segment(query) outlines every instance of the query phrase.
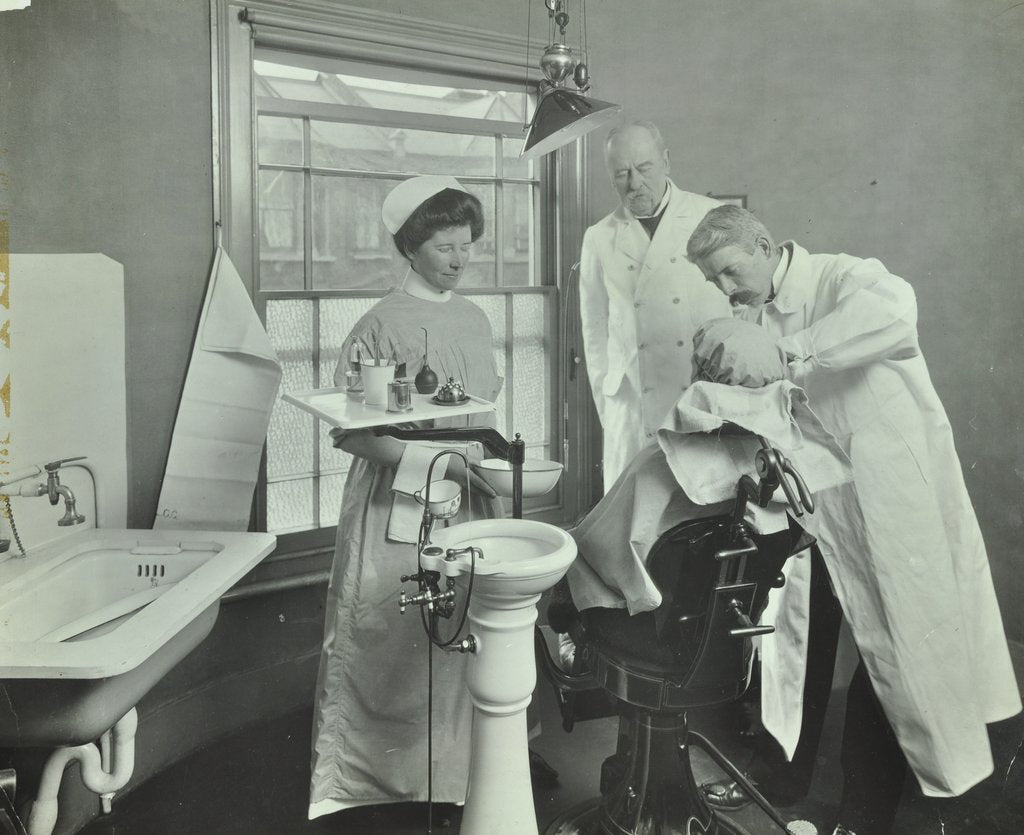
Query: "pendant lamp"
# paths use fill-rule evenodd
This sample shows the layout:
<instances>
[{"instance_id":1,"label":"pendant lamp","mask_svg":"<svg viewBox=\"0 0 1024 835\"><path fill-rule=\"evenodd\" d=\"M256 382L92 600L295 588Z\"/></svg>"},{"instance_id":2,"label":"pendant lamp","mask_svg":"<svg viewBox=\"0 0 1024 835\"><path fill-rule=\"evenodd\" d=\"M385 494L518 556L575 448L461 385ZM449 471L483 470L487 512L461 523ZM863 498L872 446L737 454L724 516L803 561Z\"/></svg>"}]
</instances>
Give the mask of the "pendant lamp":
<instances>
[{"instance_id":1,"label":"pendant lamp","mask_svg":"<svg viewBox=\"0 0 1024 835\"><path fill-rule=\"evenodd\" d=\"M555 150L614 120L621 111L621 106L586 97L585 93L590 89L587 63L576 61L571 50L564 42L569 16L565 9L567 0L544 0L552 20L559 28L559 38L547 47L540 61L540 67L546 78L540 82L542 96L529 126L526 140L520 159L536 158ZM564 85L570 75L577 89L573 90Z\"/></svg>"}]
</instances>

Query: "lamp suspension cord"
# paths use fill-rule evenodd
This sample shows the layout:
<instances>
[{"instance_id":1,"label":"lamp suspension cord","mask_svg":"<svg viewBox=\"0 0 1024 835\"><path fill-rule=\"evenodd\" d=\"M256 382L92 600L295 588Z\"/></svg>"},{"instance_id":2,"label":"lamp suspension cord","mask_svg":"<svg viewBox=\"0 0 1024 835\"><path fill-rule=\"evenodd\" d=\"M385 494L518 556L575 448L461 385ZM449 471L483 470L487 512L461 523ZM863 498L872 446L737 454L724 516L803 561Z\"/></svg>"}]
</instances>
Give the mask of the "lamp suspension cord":
<instances>
[{"instance_id":1,"label":"lamp suspension cord","mask_svg":"<svg viewBox=\"0 0 1024 835\"><path fill-rule=\"evenodd\" d=\"M527 6L527 27L526 50L524 65L524 132L529 126L529 68L530 46L532 0L526 0Z\"/></svg>"},{"instance_id":2,"label":"lamp suspension cord","mask_svg":"<svg viewBox=\"0 0 1024 835\"><path fill-rule=\"evenodd\" d=\"M580 13L582 32L582 45L581 43L582 59L589 68L590 64L586 20L586 0L581 0Z\"/></svg>"},{"instance_id":3,"label":"lamp suspension cord","mask_svg":"<svg viewBox=\"0 0 1024 835\"><path fill-rule=\"evenodd\" d=\"M584 12L585 0L579 0L578 26L579 30L579 42L580 54L579 61L586 63L586 56L583 44L584 43L583 30Z\"/></svg>"}]
</instances>

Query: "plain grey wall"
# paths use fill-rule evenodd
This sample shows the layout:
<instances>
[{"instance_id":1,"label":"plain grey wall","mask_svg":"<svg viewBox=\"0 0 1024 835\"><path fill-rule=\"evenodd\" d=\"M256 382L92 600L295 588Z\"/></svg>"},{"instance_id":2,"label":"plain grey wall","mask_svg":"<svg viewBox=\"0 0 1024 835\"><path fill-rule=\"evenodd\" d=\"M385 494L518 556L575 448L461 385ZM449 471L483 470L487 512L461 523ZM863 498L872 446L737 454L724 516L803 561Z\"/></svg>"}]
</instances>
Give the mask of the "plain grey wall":
<instances>
[{"instance_id":1,"label":"plain grey wall","mask_svg":"<svg viewBox=\"0 0 1024 835\"><path fill-rule=\"evenodd\" d=\"M125 266L129 492L128 525L149 528L152 523L184 373L212 254L211 91L209 5L203 0L177 2L94 0L35 0L27 10L0 13L0 145L7 153L11 249L15 252L102 252ZM55 455L75 455L75 438L53 438ZM74 351L75 334L54 334Z\"/></svg>"},{"instance_id":2,"label":"plain grey wall","mask_svg":"<svg viewBox=\"0 0 1024 835\"><path fill-rule=\"evenodd\" d=\"M777 0L769 5L742 0L651 1L589 0L587 30L595 97L624 104L629 116L656 119L671 146L676 183L694 192L747 193L750 205L780 238L794 237L810 249L878 257L919 292L922 344L954 428L967 481L983 527L1009 632L1024 640L1023 580L1017 571L1024 514L1024 452L1018 394L1024 382L1019 343L1024 311L1019 290L1024 152L1024 96L1024 8L1003 0ZM151 525L173 420L212 249L209 7L206 0L35 0L29 10L0 15L0 147L7 150L13 252L101 251L125 264L128 326L130 525ZM446 0L366 0L355 5L523 35L530 2L534 42L546 40L547 20L541 0L513 3ZM614 205L600 156L600 134L591 143L592 221ZM578 41L576 19L570 24L570 45Z\"/></svg>"}]
</instances>

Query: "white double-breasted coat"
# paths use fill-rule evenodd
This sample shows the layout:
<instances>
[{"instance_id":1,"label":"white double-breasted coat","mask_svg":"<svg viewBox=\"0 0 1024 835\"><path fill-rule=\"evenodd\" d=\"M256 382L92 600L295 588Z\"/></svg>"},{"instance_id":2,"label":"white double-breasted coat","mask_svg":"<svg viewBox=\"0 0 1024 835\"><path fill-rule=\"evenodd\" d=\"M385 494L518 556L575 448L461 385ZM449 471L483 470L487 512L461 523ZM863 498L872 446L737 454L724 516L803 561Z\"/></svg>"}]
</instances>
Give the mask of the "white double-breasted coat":
<instances>
[{"instance_id":1,"label":"white double-breasted coat","mask_svg":"<svg viewBox=\"0 0 1024 835\"><path fill-rule=\"evenodd\" d=\"M689 234L718 201L681 190L669 181L669 203L652 239L637 220L623 205L586 230L582 247L580 285L582 331L587 369L604 436L603 459L605 492L634 457L645 445L655 442L657 429L690 382L693 333L708 319L732 316L728 302L685 257Z\"/></svg>"}]
</instances>

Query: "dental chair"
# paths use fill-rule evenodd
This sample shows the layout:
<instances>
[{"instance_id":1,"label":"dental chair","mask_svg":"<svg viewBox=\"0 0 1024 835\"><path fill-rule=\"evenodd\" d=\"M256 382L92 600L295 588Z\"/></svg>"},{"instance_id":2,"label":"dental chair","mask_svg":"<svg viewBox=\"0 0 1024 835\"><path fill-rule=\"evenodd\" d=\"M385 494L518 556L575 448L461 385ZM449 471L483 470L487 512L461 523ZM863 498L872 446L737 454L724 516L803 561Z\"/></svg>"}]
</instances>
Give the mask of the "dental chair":
<instances>
[{"instance_id":1,"label":"dental chair","mask_svg":"<svg viewBox=\"0 0 1024 835\"><path fill-rule=\"evenodd\" d=\"M788 832L785 822L733 764L706 737L687 729L687 709L721 704L740 698L749 685L753 648L752 637L773 633L773 626L758 624L769 590L783 585L782 566L789 557L811 546L815 540L793 520L814 507L802 480L783 455L762 439L756 458L758 481L745 475L738 482L733 509L727 514L684 521L662 534L649 552L646 568L664 599L658 609L630 616L626 609L596 608L577 611L566 586L559 590L548 610L549 625L557 632L568 632L577 646L570 673L555 664L538 630L537 645L540 667L555 687L566 732L578 721L619 714L620 726L618 749L602 763L599 802L564 814L546 830L547 835L650 835L657 833L741 835L746 831L709 808L696 784L690 764L690 746L702 749L733 779L739 782L783 832ZM780 485L790 502L790 528L764 536L753 532L743 520L748 501L765 508Z\"/></svg>"}]
</instances>

